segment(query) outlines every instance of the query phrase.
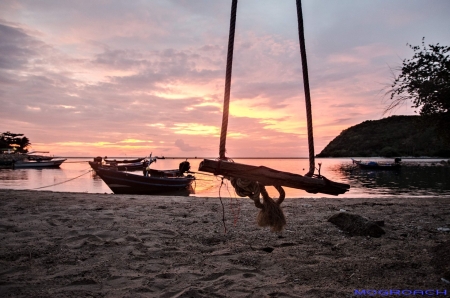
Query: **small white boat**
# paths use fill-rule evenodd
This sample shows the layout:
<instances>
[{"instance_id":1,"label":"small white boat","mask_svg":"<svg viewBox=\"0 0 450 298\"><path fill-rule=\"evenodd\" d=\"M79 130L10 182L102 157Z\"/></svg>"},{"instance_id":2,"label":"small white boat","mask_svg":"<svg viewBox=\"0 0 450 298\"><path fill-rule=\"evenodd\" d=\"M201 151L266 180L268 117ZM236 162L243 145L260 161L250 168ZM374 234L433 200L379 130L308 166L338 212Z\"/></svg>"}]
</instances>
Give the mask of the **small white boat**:
<instances>
[{"instance_id":1,"label":"small white boat","mask_svg":"<svg viewBox=\"0 0 450 298\"><path fill-rule=\"evenodd\" d=\"M42 161L46 161L54 159L54 157L53 156L43 155L41 154L47 154L50 152L46 151L32 151L25 154L27 159L30 160Z\"/></svg>"},{"instance_id":2,"label":"small white boat","mask_svg":"<svg viewBox=\"0 0 450 298\"><path fill-rule=\"evenodd\" d=\"M13 167L16 168L58 168L67 159L55 159L42 161L36 160L28 160L27 159L23 160L14 162Z\"/></svg>"}]
</instances>

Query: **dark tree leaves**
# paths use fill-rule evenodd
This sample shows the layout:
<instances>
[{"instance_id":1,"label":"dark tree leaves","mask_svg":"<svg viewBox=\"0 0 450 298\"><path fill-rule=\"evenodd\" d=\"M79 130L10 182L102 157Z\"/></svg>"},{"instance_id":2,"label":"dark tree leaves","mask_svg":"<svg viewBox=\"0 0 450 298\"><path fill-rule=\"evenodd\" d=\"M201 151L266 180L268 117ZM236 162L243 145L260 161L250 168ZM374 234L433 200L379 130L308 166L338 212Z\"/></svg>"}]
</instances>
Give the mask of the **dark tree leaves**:
<instances>
[{"instance_id":1,"label":"dark tree leaves","mask_svg":"<svg viewBox=\"0 0 450 298\"><path fill-rule=\"evenodd\" d=\"M12 148L14 147L14 145L19 148L16 149L20 152L27 152L27 148L31 146L30 140L22 134L21 134L12 133L8 131L1 134L0 135L0 144L2 144L2 147L7 147L1 149Z\"/></svg>"},{"instance_id":2,"label":"dark tree leaves","mask_svg":"<svg viewBox=\"0 0 450 298\"><path fill-rule=\"evenodd\" d=\"M443 137L450 141L450 135L448 127L450 126L450 55L450 47L437 44L426 46L423 38L422 47L408 45L414 52L412 59L404 59L402 65L400 74L395 78L390 90L387 93L392 101L385 111L389 111L406 102L411 101L414 108L418 108L420 115L425 116L429 122L435 124Z\"/></svg>"}]
</instances>

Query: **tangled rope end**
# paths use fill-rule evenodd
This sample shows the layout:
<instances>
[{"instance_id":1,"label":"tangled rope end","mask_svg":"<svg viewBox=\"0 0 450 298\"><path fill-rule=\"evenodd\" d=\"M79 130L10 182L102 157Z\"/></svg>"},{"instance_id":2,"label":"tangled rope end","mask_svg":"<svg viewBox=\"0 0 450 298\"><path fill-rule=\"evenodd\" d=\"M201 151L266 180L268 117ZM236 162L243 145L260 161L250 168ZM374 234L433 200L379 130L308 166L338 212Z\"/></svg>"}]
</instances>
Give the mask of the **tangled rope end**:
<instances>
[{"instance_id":1,"label":"tangled rope end","mask_svg":"<svg viewBox=\"0 0 450 298\"><path fill-rule=\"evenodd\" d=\"M259 212L257 218L257 222L259 226L264 227L270 226L272 231L277 232L282 231L286 223L285 216L281 208L281 204L285 197L285 192L281 186L274 186L279 191L280 195L279 200L275 201L271 198L269 196L264 186L260 184L261 192L263 199L263 207Z\"/></svg>"},{"instance_id":2,"label":"tangled rope end","mask_svg":"<svg viewBox=\"0 0 450 298\"><path fill-rule=\"evenodd\" d=\"M246 197L247 196L254 201L255 206L260 209L257 218L258 225L262 227L271 227L271 230L275 232L282 231L286 223L285 216L281 208L281 203L284 201L285 195L284 189L280 186L275 186L281 196L275 202L268 194L265 188L265 186L254 181L251 181L239 178L230 178L231 183L235 189L237 194L242 197ZM263 198L263 202L260 201L260 193Z\"/></svg>"}]
</instances>

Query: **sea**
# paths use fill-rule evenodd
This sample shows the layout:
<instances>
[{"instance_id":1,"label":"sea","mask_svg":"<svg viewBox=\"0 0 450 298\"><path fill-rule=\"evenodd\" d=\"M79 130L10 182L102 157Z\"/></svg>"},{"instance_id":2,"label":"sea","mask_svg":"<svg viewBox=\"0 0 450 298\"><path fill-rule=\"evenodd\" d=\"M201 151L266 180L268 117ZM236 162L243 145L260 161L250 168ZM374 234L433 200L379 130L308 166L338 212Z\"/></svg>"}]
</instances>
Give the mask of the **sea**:
<instances>
[{"instance_id":1,"label":"sea","mask_svg":"<svg viewBox=\"0 0 450 298\"><path fill-rule=\"evenodd\" d=\"M316 175L320 166L320 174L333 181L349 184L351 189L346 193L338 196L322 194L312 194L300 189L285 188L286 198L321 198L325 197L348 198L373 198L399 196L397 197L419 197L446 196L450 195L450 166L441 164L449 159L432 159L428 158L416 159L402 159L403 166L400 171L374 171L358 169L353 163L351 158L315 158ZM0 169L0 189L35 190L41 191L112 194L111 190L91 168L88 163L94 158L67 158L60 168L52 169ZM197 171L202 158L187 158L191 165L191 171L195 172L196 180L193 185L194 193L190 196L199 197L209 197L238 198L233 188L228 180L214 174ZM307 173L309 168L309 158L268 158L266 159L234 159L235 162L251 165L267 167L281 171L303 175ZM176 169L185 158L167 158L158 160L150 166L155 169ZM279 193L272 187L268 187L269 195L276 198ZM392 159L372 158L370 160L392 162ZM114 157L118 159L132 159L132 157ZM142 171L132 172L137 175L142 175ZM355 158L361 160L369 160L363 158Z\"/></svg>"}]
</instances>

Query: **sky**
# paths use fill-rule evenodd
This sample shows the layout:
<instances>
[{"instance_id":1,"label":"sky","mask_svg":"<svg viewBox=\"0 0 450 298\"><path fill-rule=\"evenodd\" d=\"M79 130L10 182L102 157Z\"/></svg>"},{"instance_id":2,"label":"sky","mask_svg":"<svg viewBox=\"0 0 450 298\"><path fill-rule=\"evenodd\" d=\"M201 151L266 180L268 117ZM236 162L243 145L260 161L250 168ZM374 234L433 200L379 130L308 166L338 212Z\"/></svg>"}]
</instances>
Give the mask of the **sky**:
<instances>
[{"instance_id":1,"label":"sky","mask_svg":"<svg viewBox=\"0 0 450 298\"><path fill-rule=\"evenodd\" d=\"M134 1L92 0L63 1L59 0L0 0L0 132L22 133L31 140L31 150L49 151L56 156L146 156L150 154L169 157L218 157L224 92L231 0L138 0ZM403 60L412 57L413 53L407 44L420 45L425 37L425 44L450 45L450 0L384 0L372 1L350 0L303 0L302 4L311 96L315 154L319 153L343 130L367 120L376 120L392 115L411 115L416 113L409 103L388 114L384 113L389 100L385 94ZM229 118L226 148L228 157L308 157L308 148L304 94L295 0L238 0Z\"/></svg>"}]
</instances>

